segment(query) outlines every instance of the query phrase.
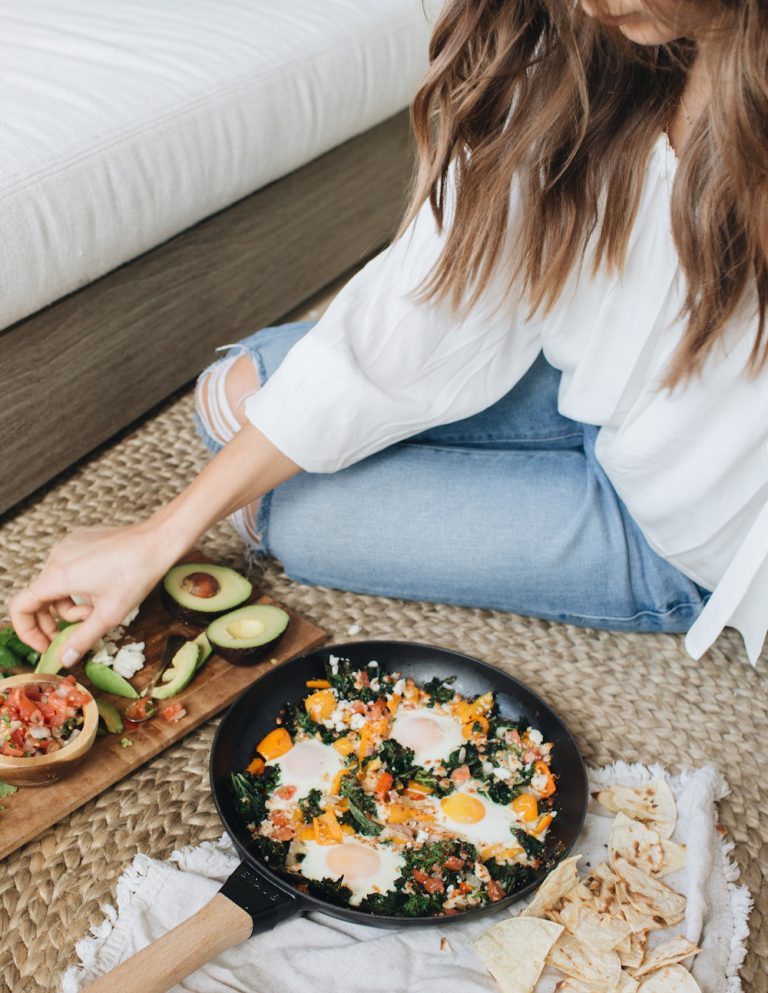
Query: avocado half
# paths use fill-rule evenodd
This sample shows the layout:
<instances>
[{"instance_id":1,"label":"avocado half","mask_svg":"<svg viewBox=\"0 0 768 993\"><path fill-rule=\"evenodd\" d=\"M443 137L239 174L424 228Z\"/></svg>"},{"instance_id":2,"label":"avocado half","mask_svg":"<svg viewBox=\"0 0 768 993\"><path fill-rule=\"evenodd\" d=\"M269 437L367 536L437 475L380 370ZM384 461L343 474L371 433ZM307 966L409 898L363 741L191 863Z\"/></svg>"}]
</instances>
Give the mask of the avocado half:
<instances>
[{"instance_id":1,"label":"avocado half","mask_svg":"<svg viewBox=\"0 0 768 993\"><path fill-rule=\"evenodd\" d=\"M186 563L172 567L162 580L161 597L164 606L171 614L183 621L206 626L215 618L239 607L249 599L253 591L250 581L231 568L205 563Z\"/></svg>"},{"instance_id":2,"label":"avocado half","mask_svg":"<svg viewBox=\"0 0 768 993\"><path fill-rule=\"evenodd\" d=\"M76 622L59 631L54 637L40 658L36 666L34 671L41 673L52 674L57 674L62 669L63 665L60 658L62 647L72 632L81 622Z\"/></svg>"},{"instance_id":3,"label":"avocado half","mask_svg":"<svg viewBox=\"0 0 768 993\"><path fill-rule=\"evenodd\" d=\"M287 612L276 606L265 604L250 604L219 617L208 626L205 633L214 652L221 657L236 665L250 665L256 663L275 647L287 629L290 618Z\"/></svg>"}]
</instances>

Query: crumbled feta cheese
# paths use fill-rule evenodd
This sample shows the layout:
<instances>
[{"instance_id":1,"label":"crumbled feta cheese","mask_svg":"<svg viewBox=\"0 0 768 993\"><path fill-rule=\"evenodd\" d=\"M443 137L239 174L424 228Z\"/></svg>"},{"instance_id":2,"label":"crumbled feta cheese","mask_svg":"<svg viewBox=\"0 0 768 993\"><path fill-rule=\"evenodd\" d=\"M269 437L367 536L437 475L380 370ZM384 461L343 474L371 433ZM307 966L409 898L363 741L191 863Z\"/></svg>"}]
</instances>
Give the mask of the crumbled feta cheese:
<instances>
[{"instance_id":1,"label":"crumbled feta cheese","mask_svg":"<svg viewBox=\"0 0 768 993\"><path fill-rule=\"evenodd\" d=\"M392 691L394 695L402 696L405 688L405 679L401 677L395 684Z\"/></svg>"},{"instance_id":2,"label":"crumbled feta cheese","mask_svg":"<svg viewBox=\"0 0 768 993\"><path fill-rule=\"evenodd\" d=\"M415 844L421 844L427 841L429 837L429 833L422 829L418 829L415 839Z\"/></svg>"},{"instance_id":3,"label":"crumbled feta cheese","mask_svg":"<svg viewBox=\"0 0 768 993\"><path fill-rule=\"evenodd\" d=\"M139 607L137 605L126 615L120 623L120 626L125 627L129 626L136 617L139 611Z\"/></svg>"},{"instance_id":4,"label":"crumbled feta cheese","mask_svg":"<svg viewBox=\"0 0 768 993\"><path fill-rule=\"evenodd\" d=\"M533 790L539 793L542 793L546 791L548 784L548 777L544 774L535 774L531 781L531 786Z\"/></svg>"},{"instance_id":5,"label":"crumbled feta cheese","mask_svg":"<svg viewBox=\"0 0 768 993\"><path fill-rule=\"evenodd\" d=\"M374 691L379 691L380 687L380 681L378 677L376 677L370 680L370 689Z\"/></svg>"},{"instance_id":6,"label":"crumbled feta cheese","mask_svg":"<svg viewBox=\"0 0 768 993\"><path fill-rule=\"evenodd\" d=\"M487 760L482 762L482 771L486 776L491 774L494 768L493 764Z\"/></svg>"},{"instance_id":7,"label":"crumbled feta cheese","mask_svg":"<svg viewBox=\"0 0 768 993\"><path fill-rule=\"evenodd\" d=\"M538 730L529 728L527 733L530 742L535 745L541 745L543 742L543 734Z\"/></svg>"},{"instance_id":8,"label":"crumbled feta cheese","mask_svg":"<svg viewBox=\"0 0 768 993\"><path fill-rule=\"evenodd\" d=\"M145 665L144 643L135 643L123 647L118 651L113 660L112 666L114 671L126 679L129 679Z\"/></svg>"},{"instance_id":9,"label":"crumbled feta cheese","mask_svg":"<svg viewBox=\"0 0 768 993\"><path fill-rule=\"evenodd\" d=\"M493 777L499 780L504 780L509 779L511 775L511 771L509 769L502 766L492 768L492 773Z\"/></svg>"},{"instance_id":10,"label":"crumbled feta cheese","mask_svg":"<svg viewBox=\"0 0 768 993\"><path fill-rule=\"evenodd\" d=\"M102 647L93 654L91 661L97 664L111 666L113 661L113 655L106 647Z\"/></svg>"},{"instance_id":11,"label":"crumbled feta cheese","mask_svg":"<svg viewBox=\"0 0 768 993\"><path fill-rule=\"evenodd\" d=\"M349 727L353 730L358 730L363 727L366 722L364 715L360 714L354 714L351 719Z\"/></svg>"},{"instance_id":12,"label":"crumbled feta cheese","mask_svg":"<svg viewBox=\"0 0 768 993\"><path fill-rule=\"evenodd\" d=\"M337 657L331 654L328 661L331 671L335 676L338 672L338 666L340 659Z\"/></svg>"}]
</instances>

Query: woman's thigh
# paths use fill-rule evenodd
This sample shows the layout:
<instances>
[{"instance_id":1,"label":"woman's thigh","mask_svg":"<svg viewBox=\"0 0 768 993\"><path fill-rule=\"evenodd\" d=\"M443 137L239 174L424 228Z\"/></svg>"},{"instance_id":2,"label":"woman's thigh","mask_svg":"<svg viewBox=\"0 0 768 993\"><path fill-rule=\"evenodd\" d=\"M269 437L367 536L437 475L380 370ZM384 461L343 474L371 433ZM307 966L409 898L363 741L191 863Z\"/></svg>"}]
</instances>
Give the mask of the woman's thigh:
<instances>
[{"instance_id":1,"label":"woman's thigh","mask_svg":"<svg viewBox=\"0 0 768 993\"><path fill-rule=\"evenodd\" d=\"M271 494L263 503L260 525L265 549L280 560L288 575L297 581L373 594L496 609L589 626L638 631L686 631L703 606L702 590L651 550L586 451L497 451L410 443L397 445L333 475L300 474Z\"/></svg>"}]
</instances>

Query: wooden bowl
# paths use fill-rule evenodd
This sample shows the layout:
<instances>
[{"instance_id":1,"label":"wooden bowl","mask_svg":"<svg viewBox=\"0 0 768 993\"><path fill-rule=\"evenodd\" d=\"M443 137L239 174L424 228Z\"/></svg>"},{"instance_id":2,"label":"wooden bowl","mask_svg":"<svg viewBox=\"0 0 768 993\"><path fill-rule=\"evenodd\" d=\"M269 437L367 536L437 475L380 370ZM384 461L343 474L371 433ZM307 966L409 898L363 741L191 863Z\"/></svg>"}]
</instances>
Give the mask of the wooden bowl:
<instances>
[{"instance_id":1,"label":"wooden bowl","mask_svg":"<svg viewBox=\"0 0 768 993\"><path fill-rule=\"evenodd\" d=\"M90 701L83 706L84 722L79 735L71 742L49 755L32 756L23 758L0 755L0 780L16 785L33 786L51 784L66 775L82 761L96 738L99 714L97 705L90 691L78 683L76 688L88 694ZM64 683L64 677L54 675L30 672L9 677L0 681L0 693L16 686L52 684L56 686Z\"/></svg>"}]
</instances>

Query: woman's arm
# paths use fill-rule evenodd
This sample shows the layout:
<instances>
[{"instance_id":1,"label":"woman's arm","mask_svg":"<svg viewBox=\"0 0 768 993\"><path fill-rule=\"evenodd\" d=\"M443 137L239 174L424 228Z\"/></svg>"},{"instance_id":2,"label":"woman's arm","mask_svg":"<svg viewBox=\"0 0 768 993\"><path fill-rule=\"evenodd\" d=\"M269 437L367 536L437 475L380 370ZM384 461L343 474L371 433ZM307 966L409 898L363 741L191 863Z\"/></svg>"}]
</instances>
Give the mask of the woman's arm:
<instances>
[{"instance_id":1,"label":"woman's arm","mask_svg":"<svg viewBox=\"0 0 768 993\"><path fill-rule=\"evenodd\" d=\"M116 624L147 595L161 576L215 523L295 475L300 467L284 455L258 429L247 423L183 492L144 521L124 527L110 529L94 528L75 531L54 547L42 572L22 591L11 599L9 609L13 625L20 638L37 650L44 651L56 630L48 608L54 607L69 620L84 620L67 641L61 661L71 667L110 627ZM72 606L71 594L89 598L92 605Z\"/></svg>"}]
</instances>

